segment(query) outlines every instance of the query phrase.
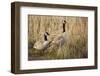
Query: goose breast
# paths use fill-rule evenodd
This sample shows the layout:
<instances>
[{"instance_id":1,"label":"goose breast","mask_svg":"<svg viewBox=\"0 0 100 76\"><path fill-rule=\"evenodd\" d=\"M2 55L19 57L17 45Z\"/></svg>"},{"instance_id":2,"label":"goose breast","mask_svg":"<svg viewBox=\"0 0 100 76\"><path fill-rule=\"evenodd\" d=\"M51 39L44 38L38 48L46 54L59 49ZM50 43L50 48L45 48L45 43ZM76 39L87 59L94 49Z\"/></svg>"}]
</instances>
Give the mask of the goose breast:
<instances>
[{"instance_id":1,"label":"goose breast","mask_svg":"<svg viewBox=\"0 0 100 76\"><path fill-rule=\"evenodd\" d=\"M50 41L45 41L42 43L37 42L34 46L35 49L40 50L44 50L48 48L49 42Z\"/></svg>"}]
</instances>

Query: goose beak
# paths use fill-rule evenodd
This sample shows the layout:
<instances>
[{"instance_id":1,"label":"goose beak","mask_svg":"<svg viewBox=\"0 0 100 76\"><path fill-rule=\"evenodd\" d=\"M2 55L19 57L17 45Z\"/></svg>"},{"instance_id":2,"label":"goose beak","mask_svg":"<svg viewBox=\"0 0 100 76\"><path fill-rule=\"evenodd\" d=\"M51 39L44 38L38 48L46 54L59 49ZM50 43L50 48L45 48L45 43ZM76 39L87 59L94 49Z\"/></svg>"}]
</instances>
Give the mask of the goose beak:
<instances>
[{"instance_id":1,"label":"goose beak","mask_svg":"<svg viewBox=\"0 0 100 76\"><path fill-rule=\"evenodd\" d=\"M47 31L46 33L45 31L46 35L50 35Z\"/></svg>"},{"instance_id":2,"label":"goose beak","mask_svg":"<svg viewBox=\"0 0 100 76\"><path fill-rule=\"evenodd\" d=\"M51 35L49 33L46 35Z\"/></svg>"}]
</instances>

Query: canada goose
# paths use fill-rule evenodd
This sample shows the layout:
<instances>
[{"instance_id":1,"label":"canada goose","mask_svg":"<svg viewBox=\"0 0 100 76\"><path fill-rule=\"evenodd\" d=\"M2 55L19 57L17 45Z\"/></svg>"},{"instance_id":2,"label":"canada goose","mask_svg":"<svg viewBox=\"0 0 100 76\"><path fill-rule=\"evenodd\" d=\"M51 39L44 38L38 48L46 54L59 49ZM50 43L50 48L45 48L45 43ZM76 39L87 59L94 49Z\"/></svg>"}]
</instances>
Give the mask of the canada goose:
<instances>
[{"instance_id":1,"label":"canada goose","mask_svg":"<svg viewBox=\"0 0 100 76\"><path fill-rule=\"evenodd\" d=\"M47 49L49 47L50 41L49 42L47 37L49 34L50 33L46 32L44 34L44 39L43 43L37 42L34 44L33 48L37 50L43 50L43 51Z\"/></svg>"},{"instance_id":2,"label":"canada goose","mask_svg":"<svg viewBox=\"0 0 100 76\"><path fill-rule=\"evenodd\" d=\"M53 41L52 42L52 43L60 46L64 45L65 41L66 43L67 32L66 34L65 24L66 26L66 21L64 19L63 26L63 31L59 36L55 37Z\"/></svg>"}]
</instances>

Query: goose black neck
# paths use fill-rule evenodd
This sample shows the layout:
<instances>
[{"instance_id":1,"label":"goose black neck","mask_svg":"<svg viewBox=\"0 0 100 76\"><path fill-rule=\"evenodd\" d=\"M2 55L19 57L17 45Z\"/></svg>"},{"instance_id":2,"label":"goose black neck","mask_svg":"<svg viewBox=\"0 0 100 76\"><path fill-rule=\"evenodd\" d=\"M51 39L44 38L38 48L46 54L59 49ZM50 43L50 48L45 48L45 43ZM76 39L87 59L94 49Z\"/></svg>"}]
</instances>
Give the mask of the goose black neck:
<instances>
[{"instance_id":1,"label":"goose black neck","mask_svg":"<svg viewBox=\"0 0 100 76\"><path fill-rule=\"evenodd\" d=\"M44 40L47 41L48 40L46 35L44 33Z\"/></svg>"},{"instance_id":2,"label":"goose black neck","mask_svg":"<svg viewBox=\"0 0 100 76\"><path fill-rule=\"evenodd\" d=\"M63 32L65 32L65 23L63 23Z\"/></svg>"}]
</instances>

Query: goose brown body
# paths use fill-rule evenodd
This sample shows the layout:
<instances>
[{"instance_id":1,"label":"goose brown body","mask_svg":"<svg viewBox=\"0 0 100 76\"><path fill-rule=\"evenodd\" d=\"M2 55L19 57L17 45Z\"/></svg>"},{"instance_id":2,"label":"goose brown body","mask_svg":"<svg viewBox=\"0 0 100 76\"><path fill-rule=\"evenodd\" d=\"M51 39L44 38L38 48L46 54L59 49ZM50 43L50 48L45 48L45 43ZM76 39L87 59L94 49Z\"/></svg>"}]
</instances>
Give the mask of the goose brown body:
<instances>
[{"instance_id":1,"label":"goose brown body","mask_svg":"<svg viewBox=\"0 0 100 76\"><path fill-rule=\"evenodd\" d=\"M52 43L60 46L64 45L64 44L67 40L67 33L65 29L66 20L65 22L64 20L63 27L63 31L60 35L56 36L52 42Z\"/></svg>"},{"instance_id":2,"label":"goose brown body","mask_svg":"<svg viewBox=\"0 0 100 76\"><path fill-rule=\"evenodd\" d=\"M50 41L48 41L47 36L49 35L48 32L45 32L44 37L44 41L42 42L37 41L34 45L33 48L38 50L42 50L40 51L45 50L49 47Z\"/></svg>"}]
</instances>

